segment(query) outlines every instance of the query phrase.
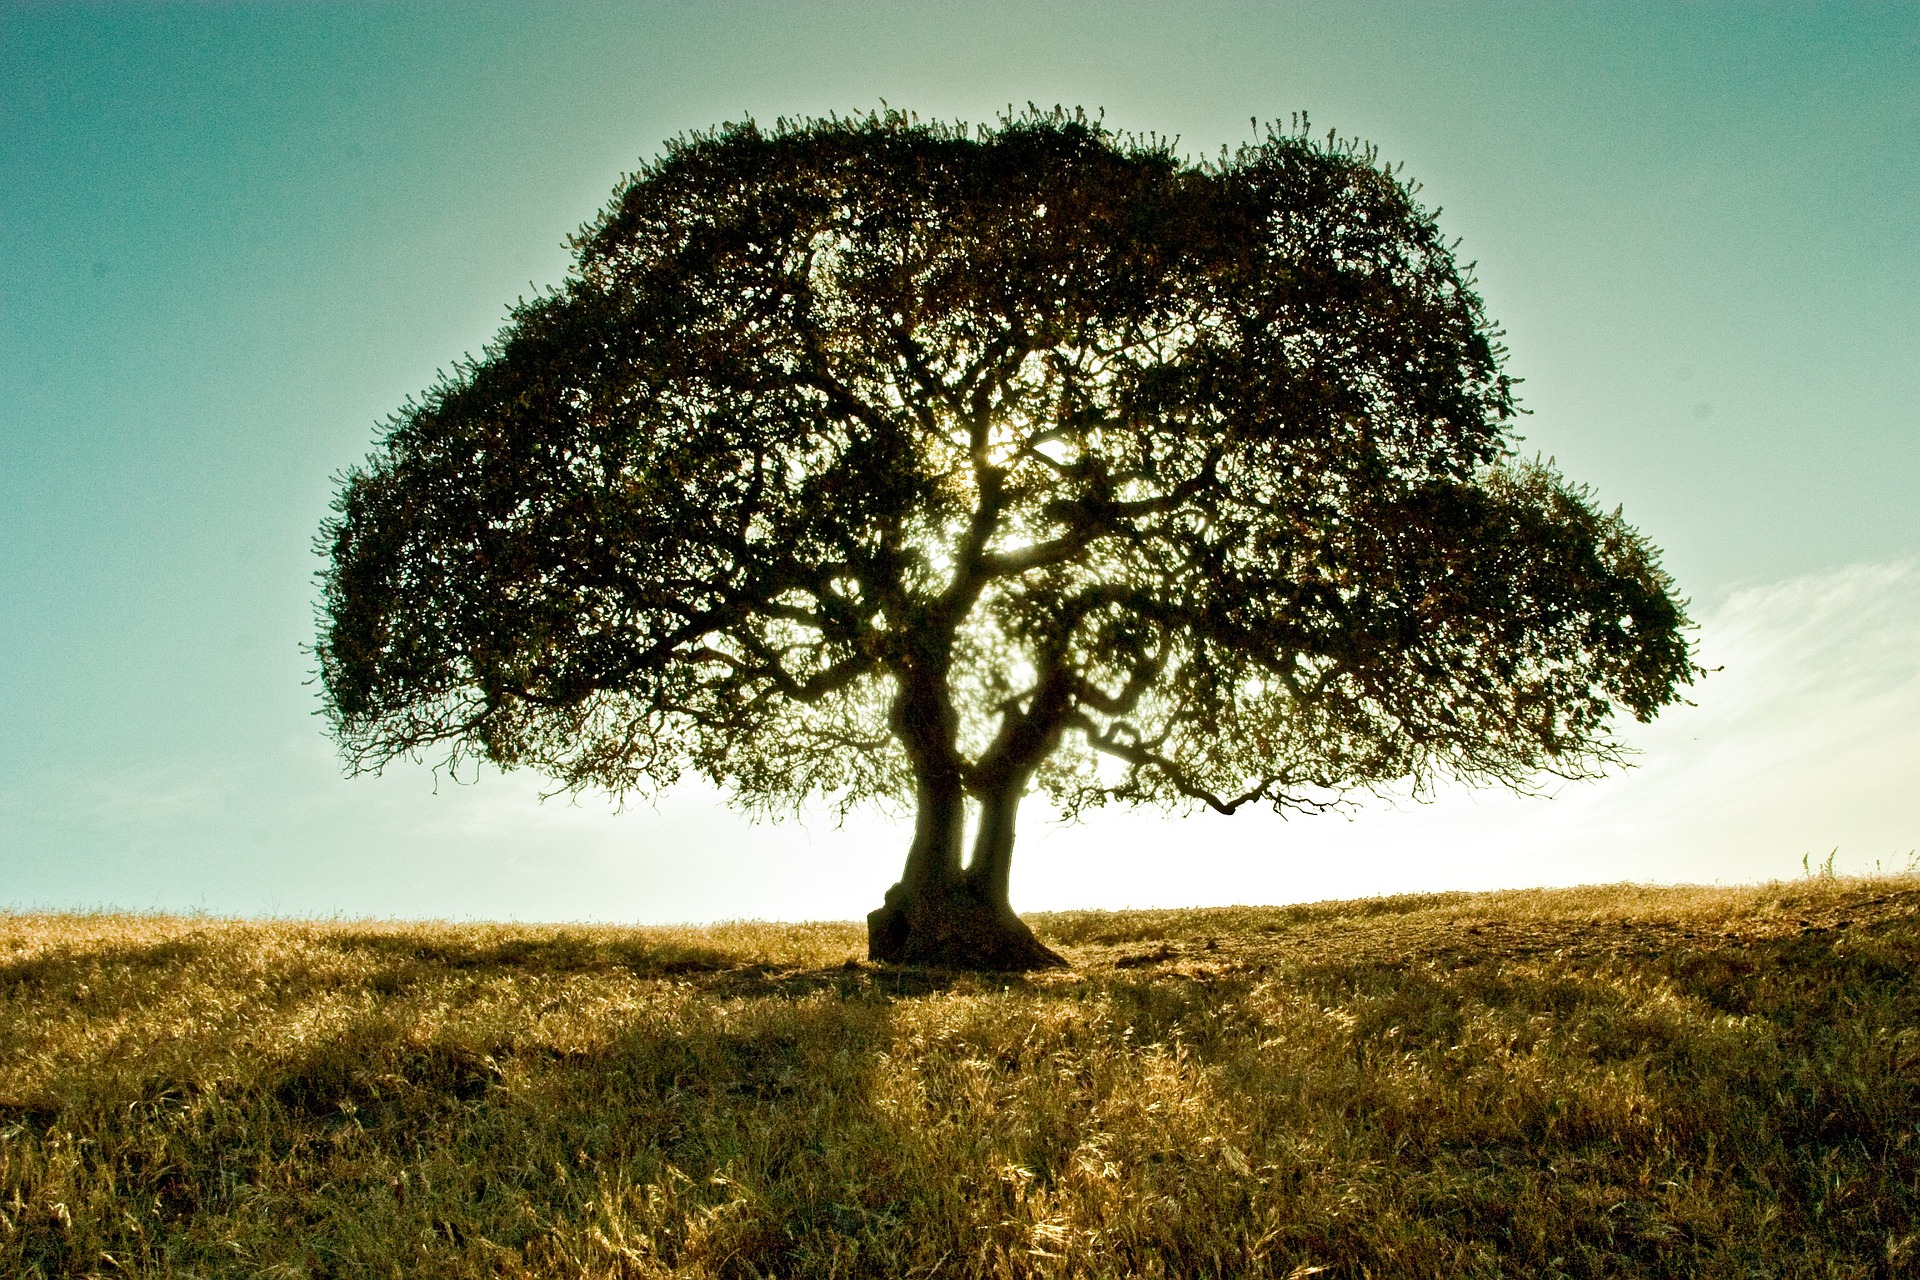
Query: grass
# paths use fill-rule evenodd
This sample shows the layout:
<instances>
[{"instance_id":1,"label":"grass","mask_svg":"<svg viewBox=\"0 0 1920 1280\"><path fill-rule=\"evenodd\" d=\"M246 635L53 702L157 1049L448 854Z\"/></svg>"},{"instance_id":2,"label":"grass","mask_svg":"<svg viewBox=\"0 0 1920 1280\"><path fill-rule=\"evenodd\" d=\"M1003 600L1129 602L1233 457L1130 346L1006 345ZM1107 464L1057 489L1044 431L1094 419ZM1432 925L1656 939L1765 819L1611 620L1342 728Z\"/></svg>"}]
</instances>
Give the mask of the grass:
<instances>
[{"instance_id":1,"label":"grass","mask_svg":"<svg viewBox=\"0 0 1920 1280\"><path fill-rule=\"evenodd\" d=\"M867 967L854 925L734 925L702 930L276 922L104 915L0 915L0 1275L271 1276L1531 1276L1871 1277L1920 1274L1920 878L1908 877L1717 889L1608 888L1399 898L1297 907L1045 916L1034 924L1076 968L1017 980Z\"/></svg>"}]
</instances>

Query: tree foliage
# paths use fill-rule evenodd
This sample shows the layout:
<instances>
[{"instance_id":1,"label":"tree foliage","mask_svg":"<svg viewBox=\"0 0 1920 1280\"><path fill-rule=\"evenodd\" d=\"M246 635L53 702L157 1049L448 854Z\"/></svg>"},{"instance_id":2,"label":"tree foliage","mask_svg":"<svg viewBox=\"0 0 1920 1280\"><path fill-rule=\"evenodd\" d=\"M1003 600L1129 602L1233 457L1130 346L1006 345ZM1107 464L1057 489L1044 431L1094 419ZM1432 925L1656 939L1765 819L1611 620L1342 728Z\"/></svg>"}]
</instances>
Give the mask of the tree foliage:
<instances>
[{"instance_id":1,"label":"tree foliage","mask_svg":"<svg viewBox=\"0 0 1920 1280\"><path fill-rule=\"evenodd\" d=\"M971 130L896 114L727 127L670 143L573 242L578 260L562 287L517 306L499 339L394 418L380 451L345 477L325 550L319 662L331 727L356 768L418 754L537 768L569 788L650 789L693 771L768 809L824 792L843 799L1007 796L1035 784L1070 812L1101 802L1316 805L1347 790L1455 776L1524 786L1543 772L1579 776L1617 759L1616 713L1648 719L1694 677L1683 610L1647 542L1546 465L1514 455L1512 382L1470 279L1407 183L1360 145L1282 129L1197 164L1160 139L1121 136L1079 114L1054 111Z\"/></svg>"}]
</instances>

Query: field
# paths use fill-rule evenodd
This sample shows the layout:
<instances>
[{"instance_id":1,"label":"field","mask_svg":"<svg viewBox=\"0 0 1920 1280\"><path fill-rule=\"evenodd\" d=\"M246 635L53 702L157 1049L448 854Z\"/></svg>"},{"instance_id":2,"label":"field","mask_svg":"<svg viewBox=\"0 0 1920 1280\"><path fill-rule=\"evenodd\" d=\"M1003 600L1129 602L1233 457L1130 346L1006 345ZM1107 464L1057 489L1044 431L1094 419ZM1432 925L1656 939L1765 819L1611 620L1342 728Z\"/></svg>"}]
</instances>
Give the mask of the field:
<instances>
[{"instance_id":1,"label":"field","mask_svg":"<svg viewBox=\"0 0 1920 1280\"><path fill-rule=\"evenodd\" d=\"M1041 916L1035 929L1076 967L1020 980L872 968L853 925L732 925L700 930L238 921L183 917L0 915L0 1275L352 1276L1530 1276L1870 1277L1920 1275L1920 883L1907 877L1716 889L1607 888L1401 898L1297 907Z\"/></svg>"}]
</instances>

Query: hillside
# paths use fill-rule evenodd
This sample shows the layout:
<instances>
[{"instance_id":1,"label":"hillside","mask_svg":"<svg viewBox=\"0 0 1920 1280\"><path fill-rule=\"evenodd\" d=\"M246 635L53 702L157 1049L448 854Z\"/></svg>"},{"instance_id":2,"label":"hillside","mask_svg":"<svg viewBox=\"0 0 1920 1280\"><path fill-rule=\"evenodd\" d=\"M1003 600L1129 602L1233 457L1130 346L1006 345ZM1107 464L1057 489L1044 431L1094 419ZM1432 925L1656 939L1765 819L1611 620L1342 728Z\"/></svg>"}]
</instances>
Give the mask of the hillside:
<instances>
[{"instance_id":1,"label":"hillside","mask_svg":"<svg viewBox=\"0 0 1920 1280\"><path fill-rule=\"evenodd\" d=\"M104 915L0 915L0 1275L857 1276L1878 1276L1920 1272L1920 880L1899 877L1706 890L1619 888L1402 898L1296 907L1041 916L1035 928L1076 967L1017 980L868 967L854 925L731 925L702 930L237 921Z\"/></svg>"}]
</instances>

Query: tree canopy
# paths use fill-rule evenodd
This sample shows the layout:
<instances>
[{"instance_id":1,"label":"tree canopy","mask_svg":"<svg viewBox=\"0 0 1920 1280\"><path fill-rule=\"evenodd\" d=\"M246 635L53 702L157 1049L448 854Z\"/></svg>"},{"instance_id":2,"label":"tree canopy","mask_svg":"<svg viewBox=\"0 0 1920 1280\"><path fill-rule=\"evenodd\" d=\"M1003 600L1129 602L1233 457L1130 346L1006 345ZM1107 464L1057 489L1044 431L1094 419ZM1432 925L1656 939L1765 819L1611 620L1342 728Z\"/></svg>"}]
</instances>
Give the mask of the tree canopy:
<instances>
[{"instance_id":1,"label":"tree canopy","mask_svg":"<svg viewBox=\"0 0 1920 1280\"><path fill-rule=\"evenodd\" d=\"M878 956L948 960L1002 953L951 921L958 894L1018 933L1005 900L1015 807L1034 786L1070 813L1111 800L1173 805L1315 807L1356 788L1585 775L1620 759L1615 717L1650 718L1694 677L1683 608L1645 539L1546 464L1515 455L1513 383L1468 274L1407 183L1362 145L1275 128L1237 150L1194 163L1165 140L1118 135L1079 113L1048 112L969 129L893 114L725 127L670 143L573 242L577 260L564 285L515 307L500 338L394 417L381 450L347 476L328 526L318 657L331 728L356 769L420 754L540 769L568 788L649 789L698 772L752 807L777 810L814 795L911 801L919 816L906 874L874 924ZM980 813L972 861L959 858L967 802ZM1007 942L1005 964L1035 961Z\"/></svg>"}]
</instances>

